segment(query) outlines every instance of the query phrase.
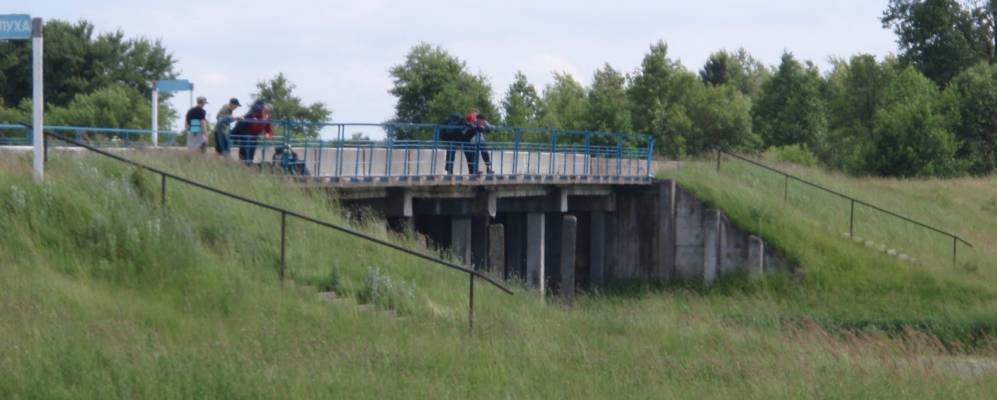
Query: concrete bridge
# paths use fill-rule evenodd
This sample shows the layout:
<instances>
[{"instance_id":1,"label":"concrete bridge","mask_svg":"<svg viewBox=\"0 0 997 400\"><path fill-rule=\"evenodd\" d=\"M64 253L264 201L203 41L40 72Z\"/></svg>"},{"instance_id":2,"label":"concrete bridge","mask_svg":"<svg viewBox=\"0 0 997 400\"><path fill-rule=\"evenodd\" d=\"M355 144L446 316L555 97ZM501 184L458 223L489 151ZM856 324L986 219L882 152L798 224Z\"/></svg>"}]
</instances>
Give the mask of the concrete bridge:
<instances>
[{"instance_id":1,"label":"concrete bridge","mask_svg":"<svg viewBox=\"0 0 997 400\"><path fill-rule=\"evenodd\" d=\"M392 229L418 232L429 244L449 249L465 263L506 278L519 277L540 290L553 289L572 293L575 287L598 286L612 281L645 280L668 282L676 279L711 282L722 274L741 269L749 275L759 275L784 265L778 253L671 181L654 179L653 139L637 135L499 128L487 143L440 141L440 125L388 124L323 124L317 128L334 130L331 139L295 139L291 133L301 126L277 123L285 129L273 139L254 140L258 150L250 163L261 168L299 175L301 184L324 190L354 212L375 212L385 217ZM356 127L385 129L386 140L347 139ZM471 174L471 164L489 152L494 173ZM105 145L143 145L142 137L122 138L112 132ZM72 131L78 139L108 133L95 128L54 127ZM446 172L446 152L455 151L452 174ZM237 159L239 138L234 138L233 159ZM398 139L402 132L413 139Z\"/></svg>"}]
</instances>

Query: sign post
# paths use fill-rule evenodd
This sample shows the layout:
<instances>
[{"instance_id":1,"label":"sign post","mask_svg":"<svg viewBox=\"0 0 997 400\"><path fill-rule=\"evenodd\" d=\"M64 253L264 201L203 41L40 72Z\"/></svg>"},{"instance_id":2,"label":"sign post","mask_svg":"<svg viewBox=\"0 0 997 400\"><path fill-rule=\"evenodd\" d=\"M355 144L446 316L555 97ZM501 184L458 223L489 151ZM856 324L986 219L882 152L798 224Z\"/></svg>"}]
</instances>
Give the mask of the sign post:
<instances>
[{"instance_id":1,"label":"sign post","mask_svg":"<svg viewBox=\"0 0 997 400\"><path fill-rule=\"evenodd\" d=\"M33 77L32 81L33 93L32 99L33 105L32 121L33 135L33 164L34 176L36 181L42 181L44 177L44 147L45 143L43 131L43 110L44 106L43 95L43 22L41 18L35 18L32 22L32 63Z\"/></svg>"},{"instance_id":2,"label":"sign post","mask_svg":"<svg viewBox=\"0 0 997 400\"><path fill-rule=\"evenodd\" d=\"M153 87L151 101L151 125L152 135L151 139L153 147L158 145L158 95L159 91L168 92L185 91L183 90L193 91L193 84L187 80L159 80L153 82Z\"/></svg>"},{"instance_id":3,"label":"sign post","mask_svg":"<svg viewBox=\"0 0 997 400\"><path fill-rule=\"evenodd\" d=\"M28 14L6 14L0 16L0 40L32 40L32 82L33 92L32 96L33 106L32 118L33 150L33 166L35 180L43 180L44 172L43 98L43 22L41 18L32 19Z\"/></svg>"}]
</instances>

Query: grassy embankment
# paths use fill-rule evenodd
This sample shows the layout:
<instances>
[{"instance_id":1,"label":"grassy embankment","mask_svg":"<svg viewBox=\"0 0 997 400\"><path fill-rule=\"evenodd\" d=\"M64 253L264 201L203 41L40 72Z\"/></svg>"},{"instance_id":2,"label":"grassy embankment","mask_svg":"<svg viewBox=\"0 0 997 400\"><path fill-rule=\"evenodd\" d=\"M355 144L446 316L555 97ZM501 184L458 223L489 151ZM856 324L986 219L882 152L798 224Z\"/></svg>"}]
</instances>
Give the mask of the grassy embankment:
<instances>
[{"instance_id":1,"label":"grassy embankment","mask_svg":"<svg viewBox=\"0 0 997 400\"><path fill-rule=\"evenodd\" d=\"M290 223L289 284L277 281L279 216L171 182L167 212L158 207L158 179L114 162L55 153L44 184L33 183L27 158L4 157L0 166L0 398L132 398L527 397L628 398L711 397L764 398L835 397L907 398L913 396L986 397L997 390L994 370L984 368L995 353L992 343L955 351L916 330L892 338L873 329L853 334L827 330L815 322L784 322L804 316L861 321L864 316L906 318L951 315L956 328L975 320L987 321L985 311L994 309L988 269L950 271L939 267L922 271L857 251L852 259L837 253L843 239L808 227L806 239L821 247L812 253L789 245L787 250L807 267L807 282L797 287L778 277L750 285L728 284L705 292L643 290L617 296L588 295L571 311L520 290L512 298L482 285L478 287L476 331L466 334L466 277L297 220ZM258 175L232 163L178 155L129 155L203 182L335 222L343 222L336 208L320 195L291 189L280 179ZM315 286L334 284L347 297L364 294L370 266L406 289L392 292L401 316L319 301ZM705 171L683 167L688 186L710 181ZM765 236L787 220L762 211ZM824 254L840 262L810 266ZM862 299L840 299L837 295L868 296L868 308ZM967 234L981 248L987 242ZM385 238L379 229L366 229Z\"/></svg>"}]
</instances>

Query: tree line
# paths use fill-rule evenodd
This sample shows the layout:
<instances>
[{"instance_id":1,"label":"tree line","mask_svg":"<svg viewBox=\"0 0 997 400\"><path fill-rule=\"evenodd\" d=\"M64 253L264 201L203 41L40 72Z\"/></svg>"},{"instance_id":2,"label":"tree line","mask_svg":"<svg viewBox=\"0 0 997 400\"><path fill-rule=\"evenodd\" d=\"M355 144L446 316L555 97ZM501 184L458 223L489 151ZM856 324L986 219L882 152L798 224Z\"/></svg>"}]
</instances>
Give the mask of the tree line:
<instances>
[{"instance_id":1,"label":"tree line","mask_svg":"<svg viewBox=\"0 0 997 400\"><path fill-rule=\"evenodd\" d=\"M84 20L74 23L57 20L46 21L43 65L45 81L44 91L46 124L52 124L95 127L148 129L151 118L151 81L177 78L176 60L159 41L142 38L127 38L121 30L96 35L94 25ZM0 41L0 123L29 122L31 111L31 54L30 41ZM307 104L294 94L295 85L281 72L273 77L256 83L252 100L262 100L274 106L274 118L311 122L327 121L332 113L321 101ZM159 129L168 129L179 113L168 103L173 93L159 93ZM300 125L295 132L307 136L316 136L318 129ZM220 105L228 100L219 98L212 101Z\"/></svg>"},{"instance_id":2,"label":"tree line","mask_svg":"<svg viewBox=\"0 0 997 400\"><path fill-rule=\"evenodd\" d=\"M595 71L588 87L569 74L554 71L553 82L539 90L519 71L497 105L492 99L492 89L486 76L470 73L466 64L440 47L422 43L411 49L404 62L389 70L394 82L390 93L397 97L394 122L433 122L443 120L451 111L477 108L511 126L538 127L573 130L646 133L655 137L657 153L672 157L695 156L718 149L751 152L769 150L799 152L826 165L855 174L893 176L947 176L991 173L997 166L997 24L997 0L965 2L953 0L892 0L879 21L897 35L898 55L880 58L867 54L831 59L831 69L822 74L813 62L799 59L787 51L776 66L765 66L744 49L715 51L698 71L691 71L669 56L666 42L653 43L637 69L626 73L606 64Z\"/></svg>"}]
</instances>

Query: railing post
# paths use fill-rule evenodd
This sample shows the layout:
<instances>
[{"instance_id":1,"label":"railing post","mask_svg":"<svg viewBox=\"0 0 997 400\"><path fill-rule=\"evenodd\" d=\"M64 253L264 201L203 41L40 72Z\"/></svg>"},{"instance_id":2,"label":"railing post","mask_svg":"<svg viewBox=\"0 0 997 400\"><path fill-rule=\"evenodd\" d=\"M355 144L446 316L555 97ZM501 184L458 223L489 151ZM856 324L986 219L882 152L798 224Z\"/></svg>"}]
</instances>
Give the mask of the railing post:
<instances>
[{"instance_id":1,"label":"railing post","mask_svg":"<svg viewBox=\"0 0 997 400\"><path fill-rule=\"evenodd\" d=\"M652 171L653 165L653 151L655 142L654 138L648 135L648 139L647 162L647 172L648 176L653 176L656 171Z\"/></svg>"},{"instance_id":2,"label":"railing post","mask_svg":"<svg viewBox=\"0 0 997 400\"><path fill-rule=\"evenodd\" d=\"M393 136L394 127L389 125L386 140L385 163L385 176L390 177L391 175L392 155L394 140ZM372 148L372 154L371 158L373 163L374 152Z\"/></svg>"},{"instance_id":3,"label":"railing post","mask_svg":"<svg viewBox=\"0 0 997 400\"><path fill-rule=\"evenodd\" d=\"M616 161L617 168L616 175L618 176L622 175L622 167L623 149L624 145L622 136L617 134L617 148Z\"/></svg>"},{"instance_id":4,"label":"railing post","mask_svg":"<svg viewBox=\"0 0 997 400\"><path fill-rule=\"evenodd\" d=\"M431 153L431 158L430 175L434 176L436 175L437 153L440 137L440 125L434 126L433 139L433 145Z\"/></svg>"},{"instance_id":5,"label":"railing post","mask_svg":"<svg viewBox=\"0 0 997 400\"><path fill-rule=\"evenodd\" d=\"M555 168L556 164L555 160L557 152L557 130L555 129L550 130L551 142L550 141L551 147L551 154L550 158L548 175L555 176Z\"/></svg>"},{"instance_id":6,"label":"railing post","mask_svg":"<svg viewBox=\"0 0 997 400\"><path fill-rule=\"evenodd\" d=\"M788 189L789 175L784 175L785 180L784 187L784 202L788 202Z\"/></svg>"},{"instance_id":7,"label":"railing post","mask_svg":"<svg viewBox=\"0 0 997 400\"><path fill-rule=\"evenodd\" d=\"M721 164L721 150L718 148L716 152L717 156L716 164L716 168L718 173L720 172Z\"/></svg>"},{"instance_id":8,"label":"railing post","mask_svg":"<svg viewBox=\"0 0 997 400\"><path fill-rule=\"evenodd\" d=\"M849 234L849 238L854 237L854 217L855 201L854 199L850 199L850 215Z\"/></svg>"},{"instance_id":9,"label":"railing post","mask_svg":"<svg viewBox=\"0 0 997 400\"><path fill-rule=\"evenodd\" d=\"M953 268L957 268L958 264L957 263L957 237L953 235Z\"/></svg>"},{"instance_id":10,"label":"railing post","mask_svg":"<svg viewBox=\"0 0 997 400\"><path fill-rule=\"evenodd\" d=\"M591 141L592 133L586 131L584 141L584 151L583 170L583 174L587 176L590 175L590 163L592 154L591 151Z\"/></svg>"},{"instance_id":11,"label":"railing post","mask_svg":"<svg viewBox=\"0 0 997 400\"><path fill-rule=\"evenodd\" d=\"M468 317L469 329L469 333L473 331L474 319L474 278L475 278L474 274L469 274L469 312Z\"/></svg>"},{"instance_id":12,"label":"railing post","mask_svg":"<svg viewBox=\"0 0 997 400\"><path fill-rule=\"evenodd\" d=\"M166 204L166 193L167 181L167 177L164 173L161 176L161 207L165 208Z\"/></svg>"},{"instance_id":13,"label":"railing post","mask_svg":"<svg viewBox=\"0 0 997 400\"><path fill-rule=\"evenodd\" d=\"M280 259L280 263L279 276L281 281L284 280L286 264L285 253L286 255L286 224L287 214L285 211L281 211L281 230Z\"/></svg>"},{"instance_id":14,"label":"railing post","mask_svg":"<svg viewBox=\"0 0 997 400\"><path fill-rule=\"evenodd\" d=\"M521 128L514 128L514 150L512 170L512 175L518 175L518 156L520 147L522 132Z\"/></svg>"}]
</instances>

